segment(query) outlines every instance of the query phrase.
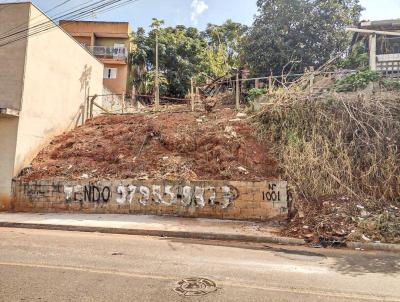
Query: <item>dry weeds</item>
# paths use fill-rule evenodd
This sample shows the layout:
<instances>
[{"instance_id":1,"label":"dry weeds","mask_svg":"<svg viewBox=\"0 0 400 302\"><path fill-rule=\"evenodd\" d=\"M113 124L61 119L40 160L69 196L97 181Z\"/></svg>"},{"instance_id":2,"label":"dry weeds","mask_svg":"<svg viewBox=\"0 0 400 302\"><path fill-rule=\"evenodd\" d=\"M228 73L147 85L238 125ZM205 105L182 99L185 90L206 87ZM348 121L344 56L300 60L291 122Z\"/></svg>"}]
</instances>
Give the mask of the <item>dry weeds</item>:
<instances>
[{"instance_id":1,"label":"dry weeds","mask_svg":"<svg viewBox=\"0 0 400 302\"><path fill-rule=\"evenodd\" d=\"M341 233L345 236L364 231L372 237L390 241L400 236L400 218L397 211L400 203L400 93L386 93L370 94L365 93L339 94L331 94L323 96L311 96L307 94L288 91L271 98L269 103L260 115L262 134L275 142L275 153L280 162L280 167L285 178L293 185L297 202L293 213L292 232L301 235L312 233L316 235ZM361 217L353 212L356 205L370 209L374 215L368 220L354 221ZM390 227L386 223L387 232L380 236L373 236L376 232L381 233L382 221L391 222ZM343 211L332 211L341 203L340 198L346 198L347 207L343 207ZM327 196L332 204L330 210L324 211L323 202ZM325 227L321 228L321 221L328 217L331 223L325 222ZM389 209L394 209L396 215L392 216ZM339 221L342 223L335 227L331 226ZM310 215L300 214L306 210ZM300 224L308 226L302 230ZM344 231L336 231L341 226ZM346 216L342 219L338 219L342 215ZM348 228L342 227L352 225Z\"/></svg>"}]
</instances>

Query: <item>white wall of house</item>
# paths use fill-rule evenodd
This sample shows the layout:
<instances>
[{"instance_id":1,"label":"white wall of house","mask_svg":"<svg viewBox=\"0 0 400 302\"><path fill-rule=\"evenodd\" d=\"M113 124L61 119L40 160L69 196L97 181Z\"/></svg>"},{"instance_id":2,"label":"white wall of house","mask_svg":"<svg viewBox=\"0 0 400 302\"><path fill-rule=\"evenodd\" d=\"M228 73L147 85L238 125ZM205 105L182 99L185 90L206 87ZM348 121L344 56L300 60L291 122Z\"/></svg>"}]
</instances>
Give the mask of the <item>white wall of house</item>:
<instances>
[{"instance_id":1,"label":"white wall of house","mask_svg":"<svg viewBox=\"0 0 400 302\"><path fill-rule=\"evenodd\" d=\"M14 165L17 139L18 119L17 117L0 117L0 149L1 147L0 156L0 210L3 208L7 208L10 204L10 189L11 179L14 173Z\"/></svg>"},{"instance_id":2,"label":"white wall of house","mask_svg":"<svg viewBox=\"0 0 400 302\"><path fill-rule=\"evenodd\" d=\"M29 19L30 6L27 2L22 4L14 5L0 4L0 108L20 109L22 96L24 71L26 51L27 39L21 39L11 44L7 44L12 41L24 36L23 33L15 35L11 35L15 32L22 29L21 24Z\"/></svg>"},{"instance_id":3,"label":"white wall of house","mask_svg":"<svg viewBox=\"0 0 400 302\"><path fill-rule=\"evenodd\" d=\"M32 160L43 147L55 136L73 127L81 122L82 107L88 94L101 94L103 89L103 64L94 57L58 26L37 35L28 36L26 44L26 53L24 61L23 83L20 84L21 93L19 117L12 118L0 117L0 127L5 124L10 129L2 138L0 135L0 145L8 144L8 152L0 152L0 166L14 167L10 176L10 168L0 172L0 195L3 195L3 208L5 203L5 196L10 194L11 183L12 177L16 176L20 170L29 165ZM29 25L37 24L38 20L49 20L34 6L29 3ZM23 43L6 46L17 52ZM0 61L8 60L8 53L0 53ZM15 89L16 88L1 84L1 90ZM26 5L14 4L12 5L23 10ZM19 18L18 23L24 23ZM4 107L0 102L0 108ZM0 19L0 24L4 20Z\"/></svg>"}]
</instances>

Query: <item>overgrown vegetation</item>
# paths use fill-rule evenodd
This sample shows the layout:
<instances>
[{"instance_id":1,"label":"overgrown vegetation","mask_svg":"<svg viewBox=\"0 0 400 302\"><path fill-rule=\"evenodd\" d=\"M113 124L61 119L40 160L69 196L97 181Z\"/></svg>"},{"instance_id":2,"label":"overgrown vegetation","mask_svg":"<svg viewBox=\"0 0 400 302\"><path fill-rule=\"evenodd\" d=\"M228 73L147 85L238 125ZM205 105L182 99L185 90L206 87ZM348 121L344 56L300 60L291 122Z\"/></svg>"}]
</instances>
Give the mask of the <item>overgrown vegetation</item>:
<instances>
[{"instance_id":1,"label":"overgrown vegetation","mask_svg":"<svg viewBox=\"0 0 400 302\"><path fill-rule=\"evenodd\" d=\"M260 88L253 88L248 91L248 94L246 98L246 101L250 103L254 101L254 100L262 95L263 95L267 92L266 89Z\"/></svg>"},{"instance_id":2,"label":"overgrown vegetation","mask_svg":"<svg viewBox=\"0 0 400 302\"><path fill-rule=\"evenodd\" d=\"M400 91L400 80L390 79L386 79L382 81L382 86L386 89L392 91Z\"/></svg>"},{"instance_id":3,"label":"overgrown vegetation","mask_svg":"<svg viewBox=\"0 0 400 302\"><path fill-rule=\"evenodd\" d=\"M361 70L365 69L369 67L369 56L367 47L362 43L357 43L357 44L353 46L349 54L343 59L339 62L338 67L344 69L361 69Z\"/></svg>"},{"instance_id":4,"label":"overgrown vegetation","mask_svg":"<svg viewBox=\"0 0 400 302\"><path fill-rule=\"evenodd\" d=\"M346 195L356 199L366 199L376 202L400 201L400 98L398 94L387 93L378 96L368 97L361 97L354 94L338 95L325 99L311 100L307 97L289 96L276 102L263 112L262 119L262 126L272 141L276 143L276 154L280 157L281 167L286 178L296 186L298 195L302 198L308 200L316 200L327 195Z\"/></svg>"},{"instance_id":5,"label":"overgrown vegetation","mask_svg":"<svg viewBox=\"0 0 400 302\"><path fill-rule=\"evenodd\" d=\"M336 82L336 91L341 92L347 92L356 91L361 89L365 89L368 85L370 83L378 81L380 77L379 73L372 71L368 69L364 69L348 75L341 79Z\"/></svg>"},{"instance_id":6,"label":"overgrown vegetation","mask_svg":"<svg viewBox=\"0 0 400 302\"><path fill-rule=\"evenodd\" d=\"M313 240L335 236L349 240L364 241L376 241L396 243L400 242L400 94L391 92L384 92L365 96L359 93L334 94L329 97L311 97L306 94L284 93L274 98L265 108L260 117L262 138L274 142L275 153L279 160L282 175L293 186L295 201L291 219L283 234Z\"/></svg>"}]
</instances>

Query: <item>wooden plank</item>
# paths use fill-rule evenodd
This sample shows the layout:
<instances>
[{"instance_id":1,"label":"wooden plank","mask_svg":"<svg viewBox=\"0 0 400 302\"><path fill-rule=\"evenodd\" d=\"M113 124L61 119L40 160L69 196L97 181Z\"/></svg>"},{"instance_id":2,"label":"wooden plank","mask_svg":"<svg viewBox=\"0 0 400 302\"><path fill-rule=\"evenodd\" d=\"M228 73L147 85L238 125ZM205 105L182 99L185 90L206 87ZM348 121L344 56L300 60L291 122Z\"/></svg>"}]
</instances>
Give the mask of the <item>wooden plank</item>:
<instances>
[{"instance_id":1,"label":"wooden plank","mask_svg":"<svg viewBox=\"0 0 400 302\"><path fill-rule=\"evenodd\" d=\"M99 105L97 103L93 101L93 105L94 105L100 109L106 112L107 113L111 113L111 112Z\"/></svg>"},{"instance_id":2,"label":"wooden plank","mask_svg":"<svg viewBox=\"0 0 400 302\"><path fill-rule=\"evenodd\" d=\"M394 36L400 36L400 32L382 31L372 30L368 30L364 29L354 28L349 27L345 29L347 30L345 31L352 32L364 33L371 34L383 35Z\"/></svg>"}]
</instances>

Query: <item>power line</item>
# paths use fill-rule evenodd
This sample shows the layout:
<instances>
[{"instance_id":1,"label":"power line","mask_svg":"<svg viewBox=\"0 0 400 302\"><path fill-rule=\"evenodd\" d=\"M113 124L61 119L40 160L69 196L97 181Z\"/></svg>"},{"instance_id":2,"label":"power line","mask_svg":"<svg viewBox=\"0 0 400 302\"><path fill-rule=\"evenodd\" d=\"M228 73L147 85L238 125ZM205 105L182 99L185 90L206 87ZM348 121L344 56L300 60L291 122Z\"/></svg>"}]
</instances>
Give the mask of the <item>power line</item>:
<instances>
[{"instance_id":1,"label":"power line","mask_svg":"<svg viewBox=\"0 0 400 302\"><path fill-rule=\"evenodd\" d=\"M0 39L5 35L14 31L15 30L19 29L23 26L29 25L29 22L30 22L41 17L41 15L40 15L31 19L30 21L26 22L24 22L2 33L1 34ZM55 6L44 12L46 14L47 14L52 11L53 11L58 8L73 0L67 0Z\"/></svg>"},{"instance_id":2,"label":"power line","mask_svg":"<svg viewBox=\"0 0 400 302\"><path fill-rule=\"evenodd\" d=\"M13 39L0 44L0 47L5 46L25 38L45 32L54 28L58 26L55 20L65 18L73 19L70 21L77 21L81 20L85 18L92 13L96 11L99 13L104 13L114 9L116 9L126 5L132 3L139 1L140 0L109 0L104 3L103 4L104 0L95 3L91 5L86 6L82 8L60 16L53 20L51 19L46 22L33 26L17 33L12 34L8 36L0 38L0 42L5 40L18 34L23 34L23 35L18 36ZM22 33L26 32L25 34ZM94 5L97 4L97 6Z\"/></svg>"},{"instance_id":3,"label":"power line","mask_svg":"<svg viewBox=\"0 0 400 302\"><path fill-rule=\"evenodd\" d=\"M14 40L7 41L11 43L18 40L23 39L32 35L38 33L48 30L57 26L56 20L68 17L72 19L77 17L84 16L101 6L98 4L108 1L110 2L112 0L102 0L96 2L93 4L85 6L75 10L71 11L71 9L66 11L67 13L64 12L63 15L58 15L55 19L47 18L50 20L33 25L22 30L18 31L6 36L0 38L0 42L5 40L13 37ZM2 46L5 45L8 43L3 43ZM85 3L92 2L89 1ZM97 4L98 6L94 6ZM79 7L81 6L76 6Z\"/></svg>"},{"instance_id":4,"label":"power line","mask_svg":"<svg viewBox=\"0 0 400 302\"><path fill-rule=\"evenodd\" d=\"M95 4L100 5L104 2L117 1L122 1L120 0L100 0L91 5L88 5L76 10L72 11L68 13L64 13L63 15L59 16L54 19L49 18L49 20L40 23L35 25L33 25L30 27L25 28L21 30L0 38L0 41L22 33L27 32L32 29L36 29L42 26L45 26L53 23L54 24L57 19L65 18L71 14L71 18L73 18L76 16L80 16L78 15L86 12L87 13L89 9L91 11L96 8Z\"/></svg>"},{"instance_id":5,"label":"power line","mask_svg":"<svg viewBox=\"0 0 400 302\"><path fill-rule=\"evenodd\" d=\"M112 7L108 8L104 10L99 11L99 13L105 13L112 10L117 9L124 6L129 4L132 3L138 2L140 0L127 0L123 3L121 3Z\"/></svg>"}]
</instances>

